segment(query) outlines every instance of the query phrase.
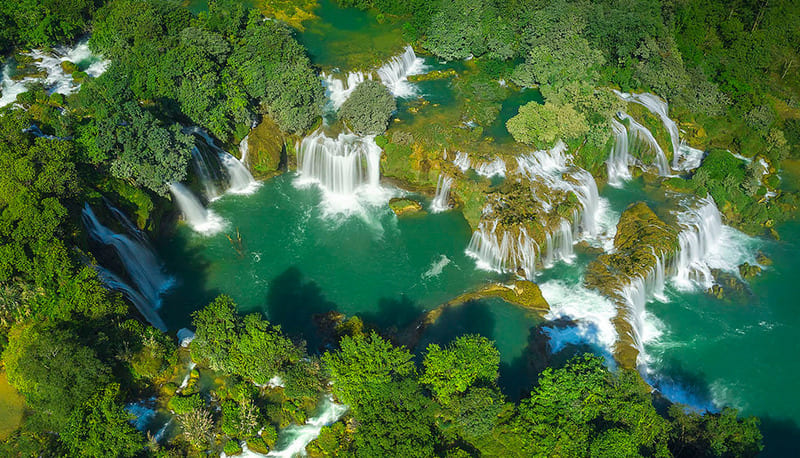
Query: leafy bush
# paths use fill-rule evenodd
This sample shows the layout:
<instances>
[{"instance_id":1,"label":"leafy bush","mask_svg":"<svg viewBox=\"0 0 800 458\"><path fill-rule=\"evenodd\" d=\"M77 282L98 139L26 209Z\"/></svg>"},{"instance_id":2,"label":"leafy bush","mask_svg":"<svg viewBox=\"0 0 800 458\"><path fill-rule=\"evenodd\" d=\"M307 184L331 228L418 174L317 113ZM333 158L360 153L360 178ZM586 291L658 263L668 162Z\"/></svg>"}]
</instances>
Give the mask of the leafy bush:
<instances>
[{"instance_id":1,"label":"leafy bush","mask_svg":"<svg viewBox=\"0 0 800 458\"><path fill-rule=\"evenodd\" d=\"M349 128L359 135L376 135L385 132L391 115L397 108L395 100L392 94L383 84L371 80L367 80L359 85L342 105L339 111L339 117L345 121Z\"/></svg>"}]
</instances>

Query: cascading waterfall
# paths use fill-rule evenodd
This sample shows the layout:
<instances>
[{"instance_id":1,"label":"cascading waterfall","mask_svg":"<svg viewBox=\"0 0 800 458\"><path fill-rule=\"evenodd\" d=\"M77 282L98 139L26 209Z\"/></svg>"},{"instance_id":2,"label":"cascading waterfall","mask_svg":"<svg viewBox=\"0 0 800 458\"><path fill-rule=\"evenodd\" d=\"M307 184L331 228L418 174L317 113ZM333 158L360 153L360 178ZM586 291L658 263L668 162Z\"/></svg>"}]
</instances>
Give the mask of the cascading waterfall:
<instances>
[{"instance_id":1,"label":"cascading waterfall","mask_svg":"<svg viewBox=\"0 0 800 458\"><path fill-rule=\"evenodd\" d=\"M323 426L331 425L339 419L348 409L347 405L337 404L329 397L325 397L320 404L322 410L319 415L308 419L306 423L301 426L293 425L286 428L281 431L278 439L278 444L286 444L282 446L275 446L279 448L271 451L265 456L270 457L278 457L291 458L300 455L305 455L305 449L307 445L319 435Z\"/></svg>"},{"instance_id":2,"label":"cascading waterfall","mask_svg":"<svg viewBox=\"0 0 800 458\"><path fill-rule=\"evenodd\" d=\"M502 158L498 157L490 162L485 162L479 163L475 165L474 169L477 174L485 177L490 178L494 176L505 176L506 172L506 166L505 162Z\"/></svg>"},{"instance_id":3,"label":"cascading waterfall","mask_svg":"<svg viewBox=\"0 0 800 458\"><path fill-rule=\"evenodd\" d=\"M259 184L253 177L243 162L216 145L213 138L204 130L196 126L183 129L185 133L192 134L203 141L204 148L196 146L192 149L195 168L204 187L209 200L213 200L220 196L216 186L216 182L226 181L228 187L226 192L233 194L250 194L258 188ZM242 158L246 158L247 148L247 143L243 140L245 147ZM240 142L240 151L243 146ZM220 172L224 171L224 177Z\"/></svg>"},{"instance_id":4,"label":"cascading waterfall","mask_svg":"<svg viewBox=\"0 0 800 458\"><path fill-rule=\"evenodd\" d=\"M186 221L194 231L207 235L211 235L220 231L225 227L224 220L210 210L205 208L200 201L190 190L180 183L170 183L169 188L174 198Z\"/></svg>"},{"instance_id":5,"label":"cascading waterfall","mask_svg":"<svg viewBox=\"0 0 800 458\"><path fill-rule=\"evenodd\" d=\"M629 167L635 163L634 158L629 154L628 137L628 133L626 127L615 119L611 119L611 125L613 134L614 142L609 158L606 162L610 186L620 187L624 181L631 179L631 175Z\"/></svg>"},{"instance_id":6,"label":"cascading waterfall","mask_svg":"<svg viewBox=\"0 0 800 458\"><path fill-rule=\"evenodd\" d=\"M114 250L132 283L130 285L120 277L109 270L99 266L95 266L99 277L109 289L123 293L152 325L162 330L166 330L166 326L156 311L160 307L161 301L160 295L172 285L173 280L163 272L161 265L152 249L146 244L122 234L115 233L107 227L101 224L87 203L82 212L82 219L92 239L110 247Z\"/></svg>"},{"instance_id":7,"label":"cascading waterfall","mask_svg":"<svg viewBox=\"0 0 800 458\"><path fill-rule=\"evenodd\" d=\"M326 136L324 132L320 130L304 138L301 143L298 154L298 171L303 179L312 181L317 183L328 192L336 195L347 196L353 196L359 188L365 187L378 188L380 175L379 165L381 150L374 141L373 137L360 137L351 133L341 133L335 138Z\"/></svg>"},{"instance_id":8,"label":"cascading waterfall","mask_svg":"<svg viewBox=\"0 0 800 458\"><path fill-rule=\"evenodd\" d=\"M431 211L434 213L442 212L450 209L449 201L450 189L453 182L453 178L440 174L437 182L437 186L434 199L432 200L431 207Z\"/></svg>"},{"instance_id":9,"label":"cascading waterfall","mask_svg":"<svg viewBox=\"0 0 800 458\"><path fill-rule=\"evenodd\" d=\"M345 79L340 79L331 74L323 74L324 85L326 90L326 94L333 104L334 107L337 111L341 106L349 97L357 86L368 79L372 80L372 74L359 71L347 72Z\"/></svg>"},{"instance_id":10,"label":"cascading waterfall","mask_svg":"<svg viewBox=\"0 0 800 458\"><path fill-rule=\"evenodd\" d=\"M466 172L470 168L471 162L469 157L467 153L461 152L457 152L455 160L453 162L454 165L459 168L462 172Z\"/></svg>"},{"instance_id":11,"label":"cascading waterfall","mask_svg":"<svg viewBox=\"0 0 800 458\"><path fill-rule=\"evenodd\" d=\"M670 173L670 168L665 153L649 130L626 113L622 112L617 114L623 121L627 121L628 125L629 138L628 143L629 147L634 147L637 143L642 144L649 149L655 156L655 162L659 175L667 177Z\"/></svg>"},{"instance_id":12,"label":"cascading waterfall","mask_svg":"<svg viewBox=\"0 0 800 458\"><path fill-rule=\"evenodd\" d=\"M239 159L242 164L247 165L248 154L249 150L249 134L243 138L239 144L240 159Z\"/></svg>"},{"instance_id":13,"label":"cascading waterfall","mask_svg":"<svg viewBox=\"0 0 800 458\"><path fill-rule=\"evenodd\" d=\"M36 82L41 82L50 93L57 93L68 95L77 91L81 85L76 83L71 75L65 73L61 64L68 61L85 67L84 73L92 77L100 76L106 69L109 62L102 60L101 56L92 54L88 47L87 40L83 40L72 47L56 47L51 54L40 50L34 50L26 54L34 59L33 65L40 71L45 73L45 76L31 76L16 80L12 79L12 62L8 62L3 71L3 79L0 88L0 107L13 103L17 95L26 91L29 83Z\"/></svg>"},{"instance_id":14,"label":"cascading waterfall","mask_svg":"<svg viewBox=\"0 0 800 458\"><path fill-rule=\"evenodd\" d=\"M677 287L684 289L691 289L695 283L706 289L713 286L713 276L706 261L706 257L709 253L720 241L722 234L722 227L721 216L714 202L709 196L700 201L700 205L688 208L684 211L678 213L678 224L683 228L679 235L679 251L675 257L672 269L674 273L673 280Z\"/></svg>"},{"instance_id":15,"label":"cascading waterfall","mask_svg":"<svg viewBox=\"0 0 800 458\"><path fill-rule=\"evenodd\" d=\"M407 77L411 75L419 74L424 71L424 63L423 59L417 57L411 46L406 46L404 52L400 55L393 57L389 61L378 69L377 73L384 85L387 86L395 97L412 97L415 93L415 89L413 85L409 84Z\"/></svg>"},{"instance_id":16,"label":"cascading waterfall","mask_svg":"<svg viewBox=\"0 0 800 458\"><path fill-rule=\"evenodd\" d=\"M535 277L537 256L539 248L536 242L528 234L525 228L520 228L517 235L503 230L501 234L497 233L498 220L492 221L480 221L478 229L472 235L466 254L476 260L478 267L499 272L514 272L518 270L522 270L526 278L531 280Z\"/></svg>"},{"instance_id":17,"label":"cascading waterfall","mask_svg":"<svg viewBox=\"0 0 800 458\"><path fill-rule=\"evenodd\" d=\"M566 219L562 219L557 229L552 233L546 233L546 249L545 256L543 263L545 267L551 267L556 261L561 260L569 262L574 255L573 246L573 233L571 225Z\"/></svg>"}]
</instances>

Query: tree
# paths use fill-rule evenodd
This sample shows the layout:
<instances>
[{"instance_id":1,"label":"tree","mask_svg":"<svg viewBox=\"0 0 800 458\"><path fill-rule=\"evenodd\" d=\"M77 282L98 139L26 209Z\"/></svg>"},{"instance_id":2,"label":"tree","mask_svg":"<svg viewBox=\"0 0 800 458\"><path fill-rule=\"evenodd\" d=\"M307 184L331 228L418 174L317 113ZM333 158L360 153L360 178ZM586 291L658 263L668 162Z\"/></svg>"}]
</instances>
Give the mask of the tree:
<instances>
[{"instance_id":1,"label":"tree","mask_svg":"<svg viewBox=\"0 0 800 458\"><path fill-rule=\"evenodd\" d=\"M341 106L339 112L339 117L344 120L348 127L359 135L377 135L385 132L391 115L397 108L395 100L388 88L379 82L368 80L357 86L350 96Z\"/></svg>"},{"instance_id":2,"label":"tree","mask_svg":"<svg viewBox=\"0 0 800 458\"><path fill-rule=\"evenodd\" d=\"M36 324L25 326L17 326L11 330L8 348L2 353L10 383L26 396L27 403L37 411L37 415L45 427L58 431L67 423L70 415L81 407L97 390L105 387L111 379L110 369L98 359L94 351L80 343L76 335L69 331L55 326L43 324Z\"/></svg>"},{"instance_id":3,"label":"tree","mask_svg":"<svg viewBox=\"0 0 800 458\"><path fill-rule=\"evenodd\" d=\"M144 444L143 438L129 422L130 416L118 402L120 384L112 383L94 395L70 415L67 425L60 436L74 456L96 457L101 456L130 457L138 455Z\"/></svg>"},{"instance_id":4,"label":"tree","mask_svg":"<svg viewBox=\"0 0 800 458\"><path fill-rule=\"evenodd\" d=\"M461 394L476 383L483 383L492 384L497 380L500 360L499 352L491 341L484 337L477 335L465 335L459 337L444 349L436 344L429 344L423 362L424 372L420 379L421 383L429 385L435 397L443 404L447 404L452 400L453 396Z\"/></svg>"},{"instance_id":5,"label":"tree","mask_svg":"<svg viewBox=\"0 0 800 458\"><path fill-rule=\"evenodd\" d=\"M587 133L589 128L584 115L576 111L572 104L555 104L547 102L543 105L531 102L519 108L519 113L508 121L506 125L508 130L516 141L535 145L539 147L546 147L551 145L558 139L568 140L581 137Z\"/></svg>"},{"instance_id":6,"label":"tree","mask_svg":"<svg viewBox=\"0 0 800 458\"><path fill-rule=\"evenodd\" d=\"M332 378L334 394L343 402L351 405L360 402L376 384L384 384L415 374L415 369L411 354L403 347L397 348L374 332L367 336L359 335L354 337L346 336L340 342L340 350L333 352L326 352L323 356L323 361Z\"/></svg>"},{"instance_id":7,"label":"tree","mask_svg":"<svg viewBox=\"0 0 800 458\"><path fill-rule=\"evenodd\" d=\"M191 346L192 357L213 369L228 374L234 374L265 386L271 378L285 370L286 366L299 360L303 351L298 348L276 328L257 314L251 314L242 318L237 314L236 305L230 297L221 295L205 308L193 313L193 322L196 327L195 336Z\"/></svg>"},{"instance_id":8,"label":"tree","mask_svg":"<svg viewBox=\"0 0 800 458\"><path fill-rule=\"evenodd\" d=\"M734 409L724 408L720 414L706 413L702 415L695 412L687 412L683 405L675 404L669 407L669 415L672 421L672 427L670 433L670 447L676 457L690 456L726 456L749 457L757 456L763 448L762 441L762 435L758 428L759 422L757 418L750 417L740 421L737 417L738 412Z\"/></svg>"}]
</instances>

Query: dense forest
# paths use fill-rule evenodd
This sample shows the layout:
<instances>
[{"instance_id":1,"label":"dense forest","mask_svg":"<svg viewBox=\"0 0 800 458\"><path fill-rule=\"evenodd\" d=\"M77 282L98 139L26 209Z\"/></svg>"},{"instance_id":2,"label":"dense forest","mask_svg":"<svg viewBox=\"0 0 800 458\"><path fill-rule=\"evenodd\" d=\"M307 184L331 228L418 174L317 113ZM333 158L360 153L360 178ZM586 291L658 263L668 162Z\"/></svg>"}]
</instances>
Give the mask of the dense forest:
<instances>
[{"instance_id":1,"label":"dense forest","mask_svg":"<svg viewBox=\"0 0 800 458\"><path fill-rule=\"evenodd\" d=\"M446 345L430 344L419 358L379 327L358 316L341 317L330 328L325 346L306 346L307 335L286 332L260 314L241 314L233 300L223 294L210 304L198 304L192 318L195 336L188 350L178 344L174 333L153 328L120 294L107 289L93 266L105 253L89 239L80 214L86 203L100 209L109 200L149 234L167 233L177 221L169 195L170 183L193 180L190 162L199 140L184 127L200 126L231 151L263 117L272 120L285 138L300 139L320 125L325 102L320 69L313 64L291 25L264 14L309 7L309 2L209 0L207 10L196 15L176 0L19 0L0 3L0 53L24 66L23 50L50 49L89 36L88 47L110 63L100 77L63 64L81 88L66 96L35 83L0 111L0 350L7 381L24 396L24 421L0 445L2 456L197 456L240 453L242 440L250 450L265 453L275 447L279 429L305 422L324 401L345 404L348 411L307 446L311 456L677 456L756 456L763 447L758 418L742 418L734 408L704 414L656 396L634 368L619 366L587 353L541 371L532 389L516 403L498 387L499 353L493 342L479 335L466 334ZM463 109L482 129L494 122L507 89L496 82L539 89L544 101L525 103L506 125L516 143L544 149L564 139L584 169L602 176L612 134L609 122L623 103L612 91L655 93L669 101L672 115L695 129L688 134L708 153L701 167L688 177L665 180L671 190L712 197L731 224L750 234L779 236L773 226L796 215L798 195L788 192L764 199L776 187L783 160L800 159L800 7L791 0L574 0L338 0L340 6L368 10L399 25L403 40L443 61L470 60L477 70L457 83L457 91L471 102ZM340 108L338 117L355 133L375 135L387 154L412 148L398 135L385 134L398 107L386 87L371 80L359 86ZM137 430L126 405L153 397L173 411L181 432L166 442ZM725 150L749 157L763 156L772 167L764 183L758 169L736 163ZM211 392L200 388L199 368L225 381ZM183 386L174 382L189 357L197 366ZM418 132L418 142L433 142L434 133Z\"/></svg>"}]
</instances>

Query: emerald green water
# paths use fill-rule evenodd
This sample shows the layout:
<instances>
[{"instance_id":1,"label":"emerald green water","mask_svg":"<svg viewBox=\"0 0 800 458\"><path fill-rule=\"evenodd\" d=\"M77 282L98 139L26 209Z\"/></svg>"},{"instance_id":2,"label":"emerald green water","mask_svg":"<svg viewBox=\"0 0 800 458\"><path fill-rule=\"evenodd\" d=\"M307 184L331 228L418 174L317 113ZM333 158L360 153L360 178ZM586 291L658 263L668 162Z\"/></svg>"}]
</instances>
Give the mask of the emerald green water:
<instances>
[{"instance_id":1,"label":"emerald green water","mask_svg":"<svg viewBox=\"0 0 800 458\"><path fill-rule=\"evenodd\" d=\"M339 8L333 0L320 0L318 6L313 12L319 19L303 23L304 30L298 32L296 36L299 42L305 46L313 62L326 69L339 68L343 70L368 69L378 67L390 57L401 53L405 43L402 38L401 23L388 18L381 24L376 14L352 8Z\"/></svg>"}]
</instances>

